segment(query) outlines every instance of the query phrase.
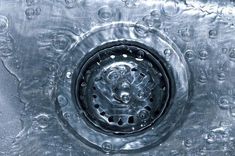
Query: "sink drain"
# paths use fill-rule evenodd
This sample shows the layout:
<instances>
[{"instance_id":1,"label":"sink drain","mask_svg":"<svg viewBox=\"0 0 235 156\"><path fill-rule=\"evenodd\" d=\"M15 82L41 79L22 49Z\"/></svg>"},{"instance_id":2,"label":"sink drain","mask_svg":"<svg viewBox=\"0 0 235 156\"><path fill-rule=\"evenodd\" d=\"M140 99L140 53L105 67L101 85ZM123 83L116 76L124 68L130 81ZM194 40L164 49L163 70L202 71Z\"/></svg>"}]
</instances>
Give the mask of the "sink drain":
<instances>
[{"instance_id":1,"label":"sink drain","mask_svg":"<svg viewBox=\"0 0 235 156\"><path fill-rule=\"evenodd\" d=\"M123 44L124 45L113 46L101 50L95 51L93 56L86 60L78 75L76 86L76 96L81 108L84 112L85 117L95 126L105 131L115 133L128 133L140 131L151 125L154 121L160 117L166 107L169 97L169 80L165 70L159 60L146 50L142 48L135 46Z\"/></svg>"},{"instance_id":2,"label":"sink drain","mask_svg":"<svg viewBox=\"0 0 235 156\"><path fill-rule=\"evenodd\" d=\"M144 28L145 36L139 37L136 28L141 29L145 26L138 27L134 24L126 23L116 23L95 29L81 37L82 40L60 59L61 63L65 65L60 67L60 71L64 74L58 83L55 93L57 95L56 104L56 108L58 116L64 128L85 144L107 153L124 153L135 152L155 146L162 142L175 128L182 116L188 99L188 86L189 76L187 67L183 57L180 51L175 44L164 35L154 29L148 29Z\"/></svg>"}]
</instances>

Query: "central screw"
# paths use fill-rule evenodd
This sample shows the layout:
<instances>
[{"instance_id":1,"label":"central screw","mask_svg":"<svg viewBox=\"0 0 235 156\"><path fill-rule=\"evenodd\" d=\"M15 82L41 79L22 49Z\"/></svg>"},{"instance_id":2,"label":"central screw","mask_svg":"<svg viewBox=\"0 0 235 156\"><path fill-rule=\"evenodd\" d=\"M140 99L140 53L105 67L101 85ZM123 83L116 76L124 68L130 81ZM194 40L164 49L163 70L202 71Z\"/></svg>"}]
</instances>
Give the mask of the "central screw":
<instances>
[{"instance_id":1,"label":"central screw","mask_svg":"<svg viewBox=\"0 0 235 156\"><path fill-rule=\"evenodd\" d=\"M130 97L129 93L124 92L124 93L121 94L121 99L123 103L128 103L130 101Z\"/></svg>"}]
</instances>

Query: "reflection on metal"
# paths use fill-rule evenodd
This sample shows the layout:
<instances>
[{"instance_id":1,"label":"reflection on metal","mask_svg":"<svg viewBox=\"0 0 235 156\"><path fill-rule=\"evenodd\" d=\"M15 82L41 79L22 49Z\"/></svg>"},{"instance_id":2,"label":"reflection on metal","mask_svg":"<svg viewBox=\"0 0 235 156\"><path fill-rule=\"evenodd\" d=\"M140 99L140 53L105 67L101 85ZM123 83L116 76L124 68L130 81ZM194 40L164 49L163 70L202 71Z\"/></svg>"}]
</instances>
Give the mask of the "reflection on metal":
<instances>
[{"instance_id":1,"label":"reflection on metal","mask_svg":"<svg viewBox=\"0 0 235 156\"><path fill-rule=\"evenodd\" d=\"M103 155L111 153L126 154L131 156L156 155L160 156L177 155L206 155L211 156L224 155L233 156L235 152L235 128L234 124L235 118L235 52L234 43L235 30L234 23L235 19L234 2L230 0L155 0L103 0L99 1L89 0L25 0L17 1L1 0L0 11L0 58L2 62L0 69L0 155L8 156L21 155L76 155L83 156Z\"/></svg>"}]
</instances>

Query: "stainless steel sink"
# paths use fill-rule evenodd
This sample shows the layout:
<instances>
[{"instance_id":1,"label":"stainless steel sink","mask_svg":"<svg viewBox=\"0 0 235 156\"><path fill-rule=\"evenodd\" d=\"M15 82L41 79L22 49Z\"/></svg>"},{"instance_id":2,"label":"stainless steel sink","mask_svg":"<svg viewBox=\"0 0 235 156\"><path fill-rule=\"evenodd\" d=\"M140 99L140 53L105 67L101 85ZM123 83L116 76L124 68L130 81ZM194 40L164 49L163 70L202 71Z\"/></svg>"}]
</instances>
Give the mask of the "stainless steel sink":
<instances>
[{"instance_id":1,"label":"stainless steel sink","mask_svg":"<svg viewBox=\"0 0 235 156\"><path fill-rule=\"evenodd\" d=\"M91 156L95 155L172 156L234 156L235 150L235 28L235 1L229 0L99 0L0 0L0 7L0 142L0 155L11 156L49 155L54 156Z\"/></svg>"}]
</instances>

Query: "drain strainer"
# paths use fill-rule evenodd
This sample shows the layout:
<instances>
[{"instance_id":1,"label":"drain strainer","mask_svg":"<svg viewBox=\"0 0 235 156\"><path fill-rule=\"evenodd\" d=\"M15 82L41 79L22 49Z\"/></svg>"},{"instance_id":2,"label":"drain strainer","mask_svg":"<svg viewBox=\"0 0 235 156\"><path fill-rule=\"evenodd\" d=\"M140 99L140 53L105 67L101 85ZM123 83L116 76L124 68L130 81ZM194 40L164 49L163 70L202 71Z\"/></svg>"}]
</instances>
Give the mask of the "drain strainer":
<instances>
[{"instance_id":1,"label":"drain strainer","mask_svg":"<svg viewBox=\"0 0 235 156\"><path fill-rule=\"evenodd\" d=\"M184 109L188 100L189 80L188 68L180 51L175 44L159 31L128 23L117 23L97 28L86 34L82 37L80 42L63 55L60 61L64 65L59 68L65 76L57 83L57 87L55 93L57 94L56 107L59 118L66 129L78 139L91 147L98 149L107 153L117 153L134 152L155 146L160 143L173 131L183 115Z\"/></svg>"},{"instance_id":2,"label":"drain strainer","mask_svg":"<svg viewBox=\"0 0 235 156\"><path fill-rule=\"evenodd\" d=\"M76 90L77 100L79 100L80 106L84 111L85 116L92 124L105 131L116 133L127 133L139 131L151 125L156 119L160 117L164 110L169 99L169 81L165 70L159 60L144 49L136 46L126 45L117 45L119 46L114 46L100 50L87 60L86 61L79 73Z\"/></svg>"}]
</instances>

